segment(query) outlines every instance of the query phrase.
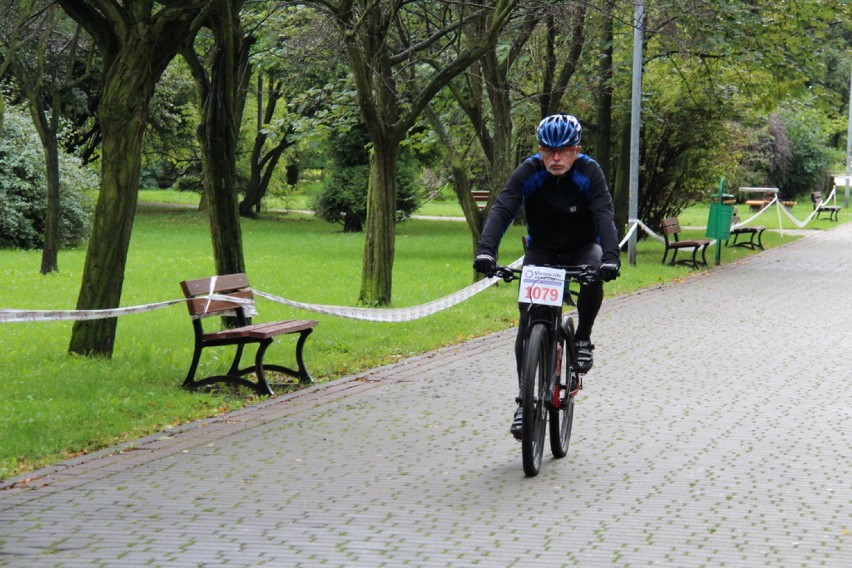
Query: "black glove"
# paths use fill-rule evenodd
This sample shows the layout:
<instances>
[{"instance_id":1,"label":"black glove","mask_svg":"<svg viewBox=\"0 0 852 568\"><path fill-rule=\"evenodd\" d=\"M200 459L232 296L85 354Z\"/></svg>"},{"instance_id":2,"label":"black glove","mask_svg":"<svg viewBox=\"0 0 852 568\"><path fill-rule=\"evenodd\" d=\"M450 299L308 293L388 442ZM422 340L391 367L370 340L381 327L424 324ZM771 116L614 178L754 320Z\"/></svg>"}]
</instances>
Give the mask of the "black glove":
<instances>
[{"instance_id":1,"label":"black glove","mask_svg":"<svg viewBox=\"0 0 852 568\"><path fill-rule=\"evenodd\" d=\"M614 263L605 263L600 266L599 273L600 277L603 282L608 282L614 280L620 276L620 268L618 264Z\"/></svg>"},{"instance_id":2,"label":"black glove","mask_svg":"<svg viewBox=\"0 0 852 568\"><path fill-rule=\"evenodd\" d=\"M493 275L496 270L496 262L495 258L489 255L481 254L476 256L473 265L474 270L480 273L488 275Z\"/></svg>"}]
</instances>

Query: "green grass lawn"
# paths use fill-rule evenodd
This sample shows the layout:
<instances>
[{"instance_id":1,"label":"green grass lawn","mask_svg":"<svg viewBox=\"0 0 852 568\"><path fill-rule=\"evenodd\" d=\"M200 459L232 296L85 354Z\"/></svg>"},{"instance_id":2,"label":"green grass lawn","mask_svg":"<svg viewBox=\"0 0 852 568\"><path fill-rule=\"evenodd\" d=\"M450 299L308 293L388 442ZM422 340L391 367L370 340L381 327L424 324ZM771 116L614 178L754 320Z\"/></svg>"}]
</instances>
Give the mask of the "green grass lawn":
<instances>
[{"instance_id":1,"label":"green grass lawn","mask_svg":"<svg viewBox=\"0 0 852 568\"><path fill-rule=\"evenodd\" d=\"M0 323L0 362L5 370L0 386L0 480L70 457L253 403L256 398L223 393L191 393L178 388L188 369L193 343L191 323L183 305L119 318L115 353L110 360L70 356L67 352L71 322ZM307 312L259 299L257 321L310 317L320 322L305 347L306 364L316 381L326 381L516 325L516 287L501 284L457 306L424 319L402 323L372 323ZM364 235L341 233L337 227L303 214L277 213L242 222L248 276L253 288L296 301L349 306L357 304ZM205 215L195 210L191 194L141 192L141 201L182 203L188 207L143 206L137 215L123 287L122 306L133 306L180 298L179 281L214 274L211 241ZM399 224L396 244L393 307L415 306L458 291L473 282L471 240L465 222L412 220ZM0 250L0 271L5 285L0 290L0 307L7 309L74 309L79 288L85 249L61 251L58 274L39 275L40 251ZM636 266L624 265L622 278L607 285L608 297L690 276L688 268L661 266L662 246L652 239L640 241ZM206 349L199 372L201 376L223 371L229 351ZM521 227L512 227L503 242L500 258L507 263L521 256ZM292 363L294 341L281 337L269 350L266 361ZM706 208L697 207L682 214L682 226L706 223ZM728 263L755 253L741 249L724 248L721 262ZM783 244L796 237L767 232L764 240L769 248ZM821 220L813 226L826 229L836 224ZM703 236L701 229L692 229L685 236ZM845 210L840 221L849 221Z\"/></svg>"}]
</instances>

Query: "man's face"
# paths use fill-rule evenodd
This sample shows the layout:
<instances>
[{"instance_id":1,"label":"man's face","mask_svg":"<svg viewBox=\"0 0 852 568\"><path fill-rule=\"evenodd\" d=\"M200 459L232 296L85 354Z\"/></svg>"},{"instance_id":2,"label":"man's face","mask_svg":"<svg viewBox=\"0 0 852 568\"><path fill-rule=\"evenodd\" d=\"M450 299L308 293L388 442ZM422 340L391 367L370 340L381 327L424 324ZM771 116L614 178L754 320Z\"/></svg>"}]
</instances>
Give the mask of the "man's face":
<instances>
[{"instance_id":1,"label":"man's face","mask_svg":"<svg viewBox=\"0 0 852 568\"><path fill-rule=\"evenodd\" d=\"M581 146L569 146L557 148L553 148L540 146L539 148L542 159L547 171L553 175L559 176L564 174L570 170L581 150Z\"/></svg>"}]
</instances>

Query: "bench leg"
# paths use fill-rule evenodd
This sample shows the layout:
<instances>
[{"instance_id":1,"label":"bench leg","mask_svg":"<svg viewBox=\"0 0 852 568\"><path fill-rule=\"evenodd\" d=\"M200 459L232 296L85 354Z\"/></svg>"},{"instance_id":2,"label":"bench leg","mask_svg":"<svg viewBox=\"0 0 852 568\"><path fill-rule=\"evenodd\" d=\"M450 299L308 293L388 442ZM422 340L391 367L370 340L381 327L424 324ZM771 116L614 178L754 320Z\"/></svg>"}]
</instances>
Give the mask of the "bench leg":
<instances>
[{"instance_id":1,"label":"bench leg","mask_svg":"<svg viewBox=\"0 0 852 568\"><path fill-rule=\"evenodd\" d=\"M301 331L297 344L296 355L298 370L298 378L303 383L308 384L313 382L313 380L306 369L303 358L303 348L308 336L312 333L313 329L312 328Z\"/></svg>"},{"instance_id":2,"label":"bench leg","mask_svg":"<svg viewBox=\"0 0 852 568\"><path fill-rule=\"evenodd\" d=\"M303 349L309 335L312 333L313 329L309 328L301 331L296 347L296 352L297 369L293 369L280 365L268 364L262 365L262 369L283 373L296 378L303 384L309 384L314 381L305 367L303 355Z\"/></svg>"},{"instance_id":3,"label":"bench leg","mask_svg":"<svg viewBox=\"0 0 852 568\"><path fill-rule=\"evenodd\" d=\"M709 245L707 244L706 244L701 247L701 251L702 259L701 263L703 266L707 266L706 253L706 251ZM697 263L695 267L696 268L698 268Z\"/></svg>"},{"instance_id":4,"label":"bench leg","mask_svg":"<svg viewBox=\"0 0 852 568\"><path fill-rule=\"evenodd\" d=\"M196 385L194 378L200 359L202 347L199 343L196 343L190 367L182 386L187 389L193 389Z\"/></svg>"},{"instance_id":5,"label":"bench leg","mask_svg":"<svg viewBox=\"0 0 852 568\"><path fill-rule=\"evenodd\" d=\"M237 345L235 356L227 373L223 375L215 375L198 380L194 379L200 359L201 353L204 347L201 343L196 343L190 369L183 383L182 387L190 390L221 383L247 387L262 395L269 395L273 394L265 380L261 368L257 367L259 369L257 382L253 382L243 378L244 373L255 371L255 366L243 371L238 368L241 360L245 344L241 343ZM262 360L266 347L272 342L270 338L259 345L257 358Z\"/></svg>"},{"instance_id":6,"label":"bench leg","mask_svg":"<svg viewBox=\"0 0 852 568\"><path fill-rule=\"evenodd\" d=\"M245 343L239 343L237 347L235 355L231 365L228 371L228 375L232 375L239 376L242 374L239 367L241 361Z\"/></svg>"},{"instance_id":7,"label":"bench leg","mask_svg":"<svg viewBox=\"0 0 852 568\"><path fill-rule=\"evenodd\" d=\"M678 250L679 249L676 248L672 249L672 257L670 262L669 263L670 266L674 266L678 263L676 263L676 258Z\"/></svg>"},{"instance_id":8,"label":"bench leg","mask_svg":"<svg viewBox=\"0 0 852 568\"><path fill-rule=\"evenodd\" d=\"M272 342L272 338L262 341L259 346L255 358L255 365L253 369L257 378L255 389L258 394L264 395L273 395L274 393L268 384L265 377L264 371L263 360L266 350Z\"/></svg>"}]
</instances>

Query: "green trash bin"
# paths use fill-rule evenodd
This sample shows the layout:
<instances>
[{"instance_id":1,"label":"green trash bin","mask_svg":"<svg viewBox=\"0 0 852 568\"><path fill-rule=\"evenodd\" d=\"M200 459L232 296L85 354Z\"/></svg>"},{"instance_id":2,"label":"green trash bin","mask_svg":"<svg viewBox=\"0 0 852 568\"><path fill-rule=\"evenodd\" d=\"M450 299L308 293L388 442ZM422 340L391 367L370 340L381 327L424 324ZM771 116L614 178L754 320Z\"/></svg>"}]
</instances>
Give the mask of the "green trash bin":
<instances>
[{"instance_id":1,"label":"green trash bin","mask_svg":"<svg viewBox=\"0 0 852 568\"><path fill-rule=\"evenodd\" d=\"M726 240L729 238L733 216L733 206L720 203L714 203L710 205L710 210L707 225L706 234L706 238L721 240Z\"/></svg>"},{"instance_id":2,"label":"green trash bin","mask_svg":"<svg viewBox=\"0 0 852 568\"><path fill-rule=\"evenodd\" d=\"M721 241L729 239L733 215L733 206L720 203L712 203L710 207L705 238L716 239L715 263L717 266L721 264Z\"/></svg>"}]
</instances>

